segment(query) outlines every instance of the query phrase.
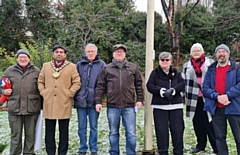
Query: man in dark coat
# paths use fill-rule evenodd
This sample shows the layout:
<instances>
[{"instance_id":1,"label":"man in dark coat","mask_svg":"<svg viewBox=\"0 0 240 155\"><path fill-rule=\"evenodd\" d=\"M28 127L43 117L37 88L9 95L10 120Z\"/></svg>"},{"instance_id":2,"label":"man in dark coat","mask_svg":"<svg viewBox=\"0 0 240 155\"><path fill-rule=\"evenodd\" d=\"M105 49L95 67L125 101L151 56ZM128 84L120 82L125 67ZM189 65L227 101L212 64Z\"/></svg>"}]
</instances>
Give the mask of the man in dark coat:
<instances>
[{"instance_id":1,"label":"man in dark coat","mask_svg":"<svg viewBox=\"0 0 240 155\"><path fill-rule=\"evenodd\" d=\"M81 78L82 87L81 88L75 95L74 100L74 106L77 110L78 118L78 133L80 140L79 155L85 155L87 151L88 148L87 143L87 115L89 119L90 129L89 141L88 143L90 148L91 154L92 155L93 155L97 154L98 148L97 144L98 130L98 119L99 113L96 111L94 97L95 99L95 88L97 84L98 77L102 69L105 65L105 61L104 63L97 55L98 49L94 44L88 44L85 48L85 55L77 64L77 68L79 75Z\"/></svg>"}]
</instances>

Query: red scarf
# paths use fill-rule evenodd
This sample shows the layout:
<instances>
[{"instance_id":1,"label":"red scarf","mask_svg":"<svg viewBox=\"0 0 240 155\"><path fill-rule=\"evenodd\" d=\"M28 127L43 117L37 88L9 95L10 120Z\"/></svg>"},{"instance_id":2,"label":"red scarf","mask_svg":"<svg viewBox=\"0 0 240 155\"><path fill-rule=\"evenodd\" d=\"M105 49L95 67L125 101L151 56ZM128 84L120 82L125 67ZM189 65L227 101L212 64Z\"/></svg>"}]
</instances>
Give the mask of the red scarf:
<instances>
[{"instance_id":1,"label":"red scarf","mask_svg":"<svg viewBox=\"0 0 240 155\"><path fill-rule=\"evenodd\" d=\"M202 54L199 59L195 60L192 56L191 58L191 62L194 69L197 77L201 77L202 76L202 72L201 67L204 63L205 61L205 54Z\"/></svg>"},{"instance_id":2,"label":"red scarf","mask_svg":"<svg viewBox=\"0 0 240 155\"><path fill-rule=\"evenodd\" d=\"M61 67L65 62L65 60L62 61L60 65L57 64L55 60L54 61L54 66L57 68Z\"/></svg>"}]
</instances>

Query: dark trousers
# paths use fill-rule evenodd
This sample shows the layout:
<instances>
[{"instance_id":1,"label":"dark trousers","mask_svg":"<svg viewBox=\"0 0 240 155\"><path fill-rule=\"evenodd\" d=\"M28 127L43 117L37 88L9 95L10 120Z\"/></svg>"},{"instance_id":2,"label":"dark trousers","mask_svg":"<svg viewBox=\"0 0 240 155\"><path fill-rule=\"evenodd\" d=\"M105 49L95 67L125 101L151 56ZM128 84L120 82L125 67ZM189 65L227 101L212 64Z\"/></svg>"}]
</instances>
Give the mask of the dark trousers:
<instances>
[{"instance_id":1,"label":"dark trousers","mask_svg":"<svg viewBox=\"0 0 240 155\"><path fill-rule=\"evenodd\" d=\"M30 155L35 155L34 150L35 134L35 130L37 121L39 114L25 115L9 115L11 114L8 115L9 125L11 129L11 134L10 151L10 155L20 155L22 152L22 138L23 128L24 130L24 141L23 154ZM1 126L1 130L5 130L2 128Z\"/></svg>"},{"instance_id":2,"label":"dark trousers","mask_svg":"<svg viewBox=\"0 0 240 155\"><path fill-rule=\"evenodd\" d=\"M213 120L213 124L215 132L217 149L218 149L218 155L228 155L228 147L226 142L227 128L227 120L228 120L234 137L236 145L237 150L237 154L240 155L240 115L225 115L225 109L223 108L216 108L215 115L212 116Z\"/></svg>"},{"instance_id":3,"label":"dark trousers","mask_svg":"<svg viewBox=\"0 0 240 155\"><path fill-rule=\"evenodd\" d=\"M184 127L183 114L183 110L181 109L171 110L167 110L155 109L154 107L153 112L154 120L156 136L157 140L158 152L160 155L166 155L168 154L169 142L169 128L170 130L172 139L173 147L173 151L174 155L183 155L183 137Z\"/></svg>"},{"instance_id":4,"label":"dark trousers","mask_svg":"<svg viewBox=\"0 0 240 155\"><path fill-rule=\"evenodd\" d=\"M55 155L56 149L55 134L56 122L57 120L55 120L45 119L45 139L46 151L48 155ZM59 142L58 151L58 155L66 155L68 150L68 146L69 128L69 120L71 119L61 119L63 120L58 120L59 125Z\"/></svg>"},{"instance_id":5,"label":"dark trousers","mask_svg":"<svg viewBox=\"0 0 240 155\"><path fill-rule=\"evenodd\" d=\"M217 152L217 148L215 138L215 134L212 123L213 122L209 122L208 119L207 112L203 110L204 106L203 98L201 97L198 98L198 99L196 108L195 113L193 120L193 125L196 137L197 137L197 143L196 148L198 148L202 150L204 150L206 146L207 140L207 136L213 149L216 154Z\"/></svg>"}]
</instances>

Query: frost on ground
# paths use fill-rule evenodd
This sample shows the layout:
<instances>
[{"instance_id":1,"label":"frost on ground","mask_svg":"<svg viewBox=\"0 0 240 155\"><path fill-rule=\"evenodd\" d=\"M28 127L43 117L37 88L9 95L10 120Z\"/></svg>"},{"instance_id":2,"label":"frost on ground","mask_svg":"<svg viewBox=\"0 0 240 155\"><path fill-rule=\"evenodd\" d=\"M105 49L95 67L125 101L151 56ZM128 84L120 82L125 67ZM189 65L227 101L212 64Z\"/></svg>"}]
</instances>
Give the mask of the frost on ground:
<instances>
[{"instance_id":1,"label":"frost on ground","mask_svg":"<svg viewBox=\"0 0 240 155\"><path fill-rule=\"evenodd\" d=\"M106 115L106 108L104 108L100 114L99 118L99 122L98 129L99 127L98 141L98 145L99 149L98 154L101 155L107 155L109 148L109 143L108 138L109 130ZM78 129L77 114L74 108L72 112L72 117L70 121L69 134L69 146L68 155L77 155L79 144ZM3 151L1 155L9 155L10 133L8 122L8 115L6 111L0 111L0 121L1 119L0 126L0 144L8 144L7 148ZM192 126L192 122L189 120L185 120L184 144L184 155L191 155L191 148L195 147L196 143L196 140L194 135L194 131ZM139 155L142 150L144 150L144 110L143 108L137 112L137 150ZM235 147L235 143L231 133L231 131L228 126L228 132L229 132L227 141L229 147L229 154L237 154ZM120 133L120 145L121 155L126 155L125 148L125 134L123 126L121 124ZM44 137L45 133L44 132L45 128L44 127L44 121L43 124L43 140L42 149L36 151L36 155L47 155L45 150ZM210 146L208 144L205 150L201 155L210 155L212 151ZM153 132L153 139L152 146L153 144L153 149L157 150L156 147L156 141L155 137L154 126L152 126ZM56 127L56 141L58 146L58 127ZM172 155L172 148L171 144L169 150ZM170 138L170 143L171 143L171 137Z\"/></svg>"}]
</instances>

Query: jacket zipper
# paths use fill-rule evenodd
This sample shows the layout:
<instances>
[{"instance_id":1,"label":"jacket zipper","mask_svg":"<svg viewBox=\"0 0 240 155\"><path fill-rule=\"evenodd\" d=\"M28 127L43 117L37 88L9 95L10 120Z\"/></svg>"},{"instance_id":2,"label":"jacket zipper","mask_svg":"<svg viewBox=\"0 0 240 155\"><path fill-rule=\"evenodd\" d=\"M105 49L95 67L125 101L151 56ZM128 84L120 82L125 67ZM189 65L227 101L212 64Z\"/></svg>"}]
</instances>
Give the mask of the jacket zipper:
<instances>
[{"instance_id":1,"label":"jacket zipper","mask_svg":"<svg viewBox=\"0 0 240 155\"><path fill-rule=\"evenodd\" d=\"M171 79L169 79L169 90L171 87ZM171 106L171 102L170 100L170 104Z\"/></svg>"},{"instance_id":2,"label":"jacket zipper","mask_svg":"<svg viewBox=\"0 0 240 155\"><path fill-rule=\"evenodd\" d=\"M122 69L120 69L120 93L122 97L122 78L121 74L122 72L121 73ZM122 102L122 98L121 96L120 98L121 102L120 100L121 105L120 103L120 108L122 108L123 107Z\"/></svg>"}]
</instances>

